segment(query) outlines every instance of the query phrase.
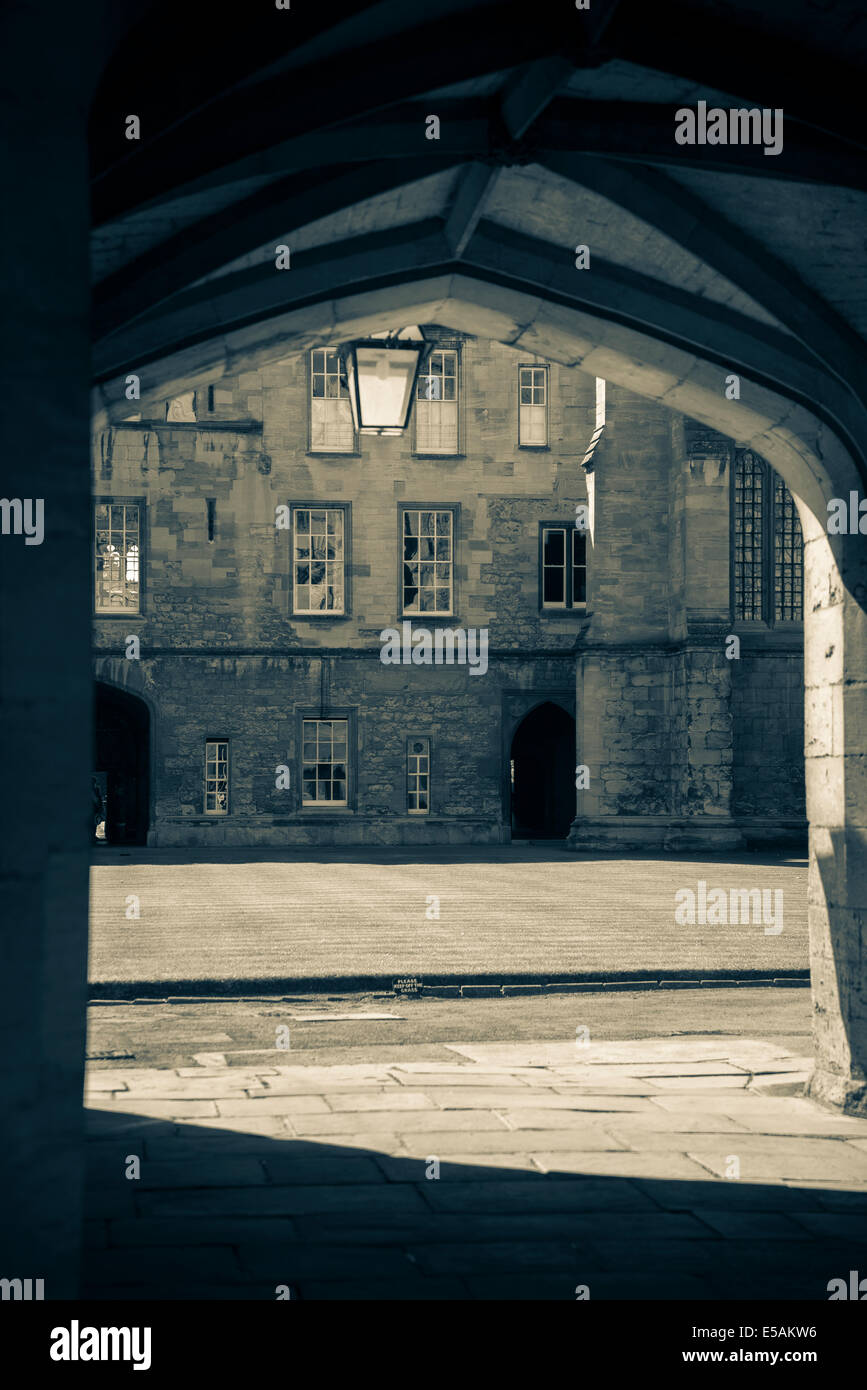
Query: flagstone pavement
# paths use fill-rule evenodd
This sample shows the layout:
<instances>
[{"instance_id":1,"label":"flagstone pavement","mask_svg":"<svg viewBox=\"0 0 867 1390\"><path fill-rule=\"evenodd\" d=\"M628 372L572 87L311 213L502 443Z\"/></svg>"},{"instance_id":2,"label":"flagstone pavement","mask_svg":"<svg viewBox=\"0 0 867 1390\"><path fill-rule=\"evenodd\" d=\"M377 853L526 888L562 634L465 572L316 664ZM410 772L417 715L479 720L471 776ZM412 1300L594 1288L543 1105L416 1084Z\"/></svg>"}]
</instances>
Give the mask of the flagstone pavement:
<instances>
[{"instance_id":1,"label":"flagstone pavement","mask_svg":"<svg viewBox=\"0 0 867 1390\"><path fill-rule=\"evenodd\" d=\"M233 1066L221 1053L198 1054L197 1065L173 1070L92 1069L88 1078L89 1159L85 1296L120 1299L598 1299L827 1299L829 1280L867 1274L867 1121L823 1110L800 1094L811 1061L774 1042L706 1035L580 1045L571 1042L451 1044L452 1061L383 1061L322 1065Z\"/></svg>"}]
</instances>

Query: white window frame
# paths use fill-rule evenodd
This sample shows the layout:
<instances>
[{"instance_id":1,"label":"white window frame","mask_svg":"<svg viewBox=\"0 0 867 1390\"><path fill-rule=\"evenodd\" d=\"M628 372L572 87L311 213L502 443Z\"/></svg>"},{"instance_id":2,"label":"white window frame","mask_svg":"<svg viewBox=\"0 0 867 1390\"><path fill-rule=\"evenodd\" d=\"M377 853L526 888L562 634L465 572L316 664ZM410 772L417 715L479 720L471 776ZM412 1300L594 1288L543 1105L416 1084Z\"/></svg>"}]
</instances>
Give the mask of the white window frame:
<instances>
[{"instance_id":1,"label":"white window frame","mask_svg":"<svg viewBox=\"0 0 867 1390\"><path fill-rule=\"evenodd\" d=\"M316 806L349 807L349 750L350 722L348 718L311 718L303 717L301 725L301 786L302 808ZM319 798L320 780L327 780L332 788L336 781L344 781L344 798ZM334 725L342 725L345 731L344 754L341 759L334 756ZM305 777L305 770L311 767L315 769L312 781L316 791L315 798L305 797L305 789L311 780ZM319 779L319 767L327 764L332 770L327 779ZM311 743L315 744L315 758L311 760L304 751ZM333 777L333 768L343 765L344 775L342 779ZM319 735L323 725L329 726L329 736L327 741ZM311 726L313 730L312 740L309 733ZM328 757L319 757L327 751Z\"/></svg>"},{"instance_id":2,"label":"white window frame","mask_svg":"<svg viewBox=\"0 0 867 1390\"><path fill-rule=\"evenodd\" d=\"M406 747L406 793L407 815L430 815L431 754L429 737L407 738ZM414 745L422 745L422 751L416 751ZM423 797L425 804L420 805Z\"/></svg>"},{"instance_id":3,"label":"white window frame","mask_svg":"<svg viewBox=\"0 0 867 1390\"><path fill-rule=\"evenodd\" d=\"M352 415L345 363L339 351L333 348L312 348L309 354L309 453L354 453L358 448ZM332 409L328 408L328 402L335 403ZM321 394L316 394L319 387Z\"/></svg>"},{"instance_id":4,"label":"white window frame","mask_svg":"<svg viewBox=\"0 0 867 1390\"><path fill-rule=\"evenodd\" d=\"M229 815L229 741L225 739L206 739L205 745L203 793L204 815L221 816ZM218 805L222 786L223 805Z\"/></svg>"},{"instance_id":5,"label":"white window frame","mask_svg":"<svg viewBox=\"0 0 867 1390\"><path fill-rule=\"evenodd\" d=\"M93 575L94 615L99 616L130 615L141 613L142 586L142 504L137 502L123 502L107 499L94 503L94 570ZM108 582L117 584L122 597L126 597L129 586L135 586L135 605L123 602L119 604L100 603L100 573L104 575L106 564L117 570L116 580ZM123 510L119 529L114 528L112 511L118 508ZM105 524L100 525L100 512L105 511ZM107 538L100 547L100 534ZM99 566L100 559L104 562L102 572ZM128 537L136 538L131 544ZM135 513L134 523L131 515Z\"/></svg>"},{"instance_id":6,"label":"white window frame","mask_svg":"<svg viewBox=\"0 0 867 1390\"><path fill-rule=\"evenodd\" d=\"M458 349L434 348L428 355L420 370L416 386L415 417L415 453L425 455L457 455L460 449L459 405L460 389L460 365ZM448 384L453 383L453 396L449 396ZM440 371L433 370L436 365Z\"/></svg>"},{"instance_id":7,"label":"white window frame","mask_svg":"<svg viewBox=\"0 0 867 1390\"><path fill-rule=\"evenodd\" d=\"M400 613L406 617L453 617L455 610L455 510L449 507L431 507L401 506L400 511ZM449 600L447 609L439 607L424 609L420 606L422 588L433 589L434 596L447 585L436 580L445 564L449 571L447 583ZM405 572L407 565L415 566L419 581L416 588L417 607L406 606L407 585ZM445 533L440 531L440 519L444 516L448 516L448 556L440 555L440 542L446 538ZM421 584L421 570L426 566L433 566L433 584ZM423 516L434 516L433 534L422 535ZM419 543L415 558L407 556L407 541L417 537ZM434 556L421 557L422 541L433 541ZM407 532L407 517L414 518L413 524L419 529Z\"/></svg>"},{"instance_id":8,"label":"white window frame","mask_svg":"<svg viewBox=\"0 0 867 1390\"><path fill-rule=\"evenodd\" d=\"M518 366L518 447L542 448L548 446L548 368L544 365L533 364Z\"/></svg>"},{"instance_id":9,"label":"white window frame","mask_svg":"<svg viewBox=\"0 0 867 1390\"><path fill-rule=\"evenodd\" d=\"M293 616L343 616L346 612L347 549L348 512L346 506L292 504L291 526L292 604ZM299 607L298 594L306 589L309 601L314 587L310 579L306 584L298 582L298 570L306 564L310 575L314 564L325 564L325 576L321 588L333 583L333 574L340 573L340 606L326 607ZM300 542L307 538L309 551L313 550L313 536L324 535L326 553L324 557L299 556L299 550L306 548ZM339 529L334 532L335 540L339 537L339 555L330 558L327 554L329 538L329 517L339 518ZM313 518L316 513L323 515L324 533L313 531ZM306 513L308 520L308 529L300 532L297 517Z\"/></svg>"}]
</instances>

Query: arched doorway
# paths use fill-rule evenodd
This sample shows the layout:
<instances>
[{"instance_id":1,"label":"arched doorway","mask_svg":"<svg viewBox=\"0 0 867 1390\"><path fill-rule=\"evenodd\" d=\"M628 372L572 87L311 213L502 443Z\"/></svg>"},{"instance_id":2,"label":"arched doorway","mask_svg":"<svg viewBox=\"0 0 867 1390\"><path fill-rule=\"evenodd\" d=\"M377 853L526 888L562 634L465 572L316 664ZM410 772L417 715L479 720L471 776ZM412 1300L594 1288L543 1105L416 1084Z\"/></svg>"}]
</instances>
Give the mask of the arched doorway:
<instances>
[{"instance_id":1,"label":"arched doorway","mask_svg":"<svg viewBox=\"0 0 867 1390\"><path fill-rule=\"evenodd\" d=\"M561 707L548 701L532 710L522 721L512 739L510 762L512 838L566 839L575 814L575 720Z\"/></svg>"},{"instance_id":2,"label":"arched doorway","mask_svg":"<svg viewBox=\"0 0 867 1390\"><path fill-rule=\"evenodd\" d=\"M103 829L98 836L99 842L111 844L146 845L149 819L149 758L150 718L145 702L118 688L97 681L95 688L94 717L94 779L101 793L103 805Z\"/></svg>"}]
</instances>

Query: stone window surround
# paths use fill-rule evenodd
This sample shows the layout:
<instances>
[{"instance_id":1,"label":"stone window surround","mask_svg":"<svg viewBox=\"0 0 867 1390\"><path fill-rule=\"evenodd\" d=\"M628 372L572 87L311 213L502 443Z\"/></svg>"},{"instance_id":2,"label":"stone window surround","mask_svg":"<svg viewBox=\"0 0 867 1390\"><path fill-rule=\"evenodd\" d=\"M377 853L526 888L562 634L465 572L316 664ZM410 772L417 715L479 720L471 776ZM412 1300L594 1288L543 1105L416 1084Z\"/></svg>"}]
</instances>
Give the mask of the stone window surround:
<instances>
[{"instance_id":1,"label":"stone window surround","mask_svg":"<svg viewBox=\"0 0 867 1390\"><path fill-rule=\"evenodd\" d=\"M343 362L342 355L337 347L326 344L309 349L305 354L306 359L307 443L307 455L320 459L341 459L361 457L360 437L357 430L353 429L353 446L352 450L318 449L313 447L312 436L313 369L314 351L325 350L337 352Z\"/></svg>"},{"instance_id":2,"label":"stone window surround","mask_svg":"<svg viewBox=\"0 0 867 1390\"><path fill-rule=\"evenodd\" d=\"M228 737L218 736L206 736L204 740L203 755L203 814L209 822L214 819L222 819L231 815L232 803L232 758L231 741ZM207 796L208 770L209 762L208 753L211 746L225 744L226 752L226 786L227 802L225 810L214 809L210 811L207 807Z\"/></svg>"},{"instance_id":3,"label":"stone window surround","mask_svg":"<svg viewBox=\"0 0 867 1390\"><path fill-rule=\"evenodd\" d=\"M465 457L462 452L464 436L463 405L463 376L461 344L450 338L442 341L432 340L420 364L412 406L412 456L421 459L453 459ZM457 425L455 450L451 451L433 451L418 448L416 405L418 386L425 374L425 366L433 352L454 352L456 359L456 405Z\"/></svg>"},{"instance_id":4,"label":"stone window surround","mask_svg":"<svg viewBox=\"0 0 867 1390\"><path fill-rule=\"evenodd\" d=\"M401 500L397 506L397 613L401 619L411 620L421 626L440 623L455 624L458 620L459 604L458 556L460 542L462 538L460 529L461 511L460 503ZM415 510L438 511L450 511L452 515L451 597L452 605L450 614L435 613L405 612L403 604L403 568L404 512Z\"/></svg>"},{"instance_id":5,"label":"stone window surround","mask_svg":"<svg viewBox=\"0 0 867 1390\"><path fill-rule=\"evenodd\" d=\"M92 498L91 515L91 548L92 564L91 593L92 615L95 621L109 620L114 621L121 619L128 622L130 618L142 617L146 611L146 575L147 533L146 524L147 518L146 499L141 496L117 496L99 495ZM137 609L127 609L111 611L99 611L96 606L96 583L95 576L97 507L101 505L114 505L137 506L139 510L139 538L138 542L139 556L139 603Z\"/></svg>"},{"instance_id":6,"label":"stone window surround","mask_svg":"<svg viewBox=\"0 0 867 1390\"><path fill-rule=\"evenodd\" d=\"M538 608L540 616L547 618L554 618L579 616L583 618L587 616L591 574L589 555L593 548L586 548L586 533L578 533L585 535L585 600L573 603L571 599L572 587L572 542L567 541L566 554L566 580L567 602L563 608L544 604L544 574L543 570L544 536L545 529L562 529L568 534L576 531L573 518L561 518L552 520L545 519L538 521Z\"/></svg>"},{"instance_id":7,"label":"stone window surround","mask_svg":"<svg viewBox=\"0 0 867 1390\"><path fill-rule=\"evenodd\" d=\"M287 503L290 509L291 526L287 534L288 558L288 618L292 623L311 622L317 623L344 621L352 617L352 502L345 500L333 501L329 500L289 499ZM294 602L295 585L294 568L294 517L296 510L313 509L343 510L344 516L344 585L343 608L340 612L329 610L296 613Z\"/></svg>"},{"instance_id":8,"label":"stone window surround","mask_svg":"<svg viewBox=\"0 0 867 1390\"><path fill-rule=\"evenodd\" d=\"M765 486L763 490L763 554L762 603L763 617L759 619L743 619L735 616L735 497L737 445L731 445L728 452L729 472L729 513L730 619L734 631L741 633L760 633L778 641L786 641L803 632L803 613L801 619L776 619L774 615L774 479L779 476L767 460L756 454L756 458L763 464L766 473ZM802 579L802 605L804 594L804 587Z\"/></svg>"},{"instance_id":9,"label":"stone window surround","mask_svg":"<svg viewBox=\"0 0 867 1390\"><path fill-rule=\"evenodd\" d=\"M517 399L518 417L517 438L518 448L524 450L547 451L550 447L550 372L548 363L532 362L534 363L519 363L517 367ZM545 438L543 443L531 443L522 441L520 424L521 416L521 404L522 372L540 370L544 372L545 408Z\"/></svg>"},{"instance_id":10,"label":"stone window surround","mask_svg":"<svg viewBox=\"0 0 867 1390\"><path fill-rule=\"evenodd\" d=\"M432 800L433 742L430 733L411 733L407 732L405 742L405 813L412 818L431 816L432 811ZM422 809L412 809L409 805L412 774L410 770L409 761L412 752L411 745L417 741L423 742L426 746L425 756L427 757L427 806Z\"/></svg>"},{"instance_id":11,"label":"stone window surround","mask_svg":"<svg viewBox=\"0 0 867 1390\"><path fill-rule=\"evenodd\" d=\"M295 805L293 821L308 815L318 818L323 815L340 817L353 816L357 809L358 787L358 709L353 706L303 706L295 705L295 747L293 785L295 789ZM302 799L303 775L303 720L339 720L347 721L347 804L321 803L305 803Z\"/></svg>"}]
</instances>

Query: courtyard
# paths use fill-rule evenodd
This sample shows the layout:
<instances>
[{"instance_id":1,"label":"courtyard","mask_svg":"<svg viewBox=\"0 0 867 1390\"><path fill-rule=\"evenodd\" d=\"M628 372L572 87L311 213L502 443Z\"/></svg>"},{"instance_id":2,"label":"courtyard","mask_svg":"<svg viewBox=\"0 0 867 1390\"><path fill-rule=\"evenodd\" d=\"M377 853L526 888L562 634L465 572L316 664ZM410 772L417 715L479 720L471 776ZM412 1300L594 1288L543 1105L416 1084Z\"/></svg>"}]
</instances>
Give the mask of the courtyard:
<instances>
[{"instance_id":1,"label":"courtyard","mask_svg":"<svg viewBox=\"0 0 867 1390\"><path fill-rule=\"evenodd\" d=\"M808 970L806 864L802 859L750 854L727 858L580 856L557 845L360 851L98 851L91 872L90 982L110 993L162 985L179 994L214 985L381 985L404 976L451 984L572 979L687 978L720 975L771 978ZM711 889L782 892L782 930L751 920L741 923L676 925L675 894L702 883Z\"/></svg>"},{"instance_id":2,"label":"courtyard","mask_svg":"<svg viewBox=\"0 0 867 1390\"><path fill-rule=\"evenodd\" d=\"M806 989L689 989L467 1001L386 999L210 1000L181 1004L106 1003L90 1008L85 1294L106 1299L306 1300L577 1299L826 1299L867 1264L867 1121L825 1111L801 1094L811 1065L810 998ZM275 1024L290 1028L291 1048L275 1049Z\"/></svg>"}]
</instances>

